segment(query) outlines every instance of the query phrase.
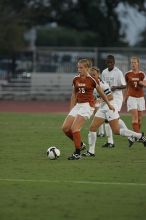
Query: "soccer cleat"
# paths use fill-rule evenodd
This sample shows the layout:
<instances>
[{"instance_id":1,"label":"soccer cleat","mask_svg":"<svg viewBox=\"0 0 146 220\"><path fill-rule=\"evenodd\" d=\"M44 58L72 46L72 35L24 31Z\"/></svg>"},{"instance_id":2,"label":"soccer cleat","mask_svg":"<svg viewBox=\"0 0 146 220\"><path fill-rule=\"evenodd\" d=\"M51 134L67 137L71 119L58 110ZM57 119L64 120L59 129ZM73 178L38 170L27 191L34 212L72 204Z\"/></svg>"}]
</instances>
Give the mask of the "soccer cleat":
<instances>
[{"instance_id":1,"label":"soccer cleat","mask_svg":"<svg viewBox=\"0 0 146 220\"><path fill-rule=\"evenodd\" d=\"M105 143L105 144L101 146L104 148L109 148L107 147L111 148L114 148L116 146L113 144L109 143Z\"/></svg>"},{"instance_id":2,"label":"soccer cleat","mask_svg":"<svg viewBox=\"0 0 146 220\"><path fill-rule=\"evenodd\" d=\"M97 134L97 137L105 137L105 135L103 134Z\"/></svg>"},{"instance_id":3,"label":"soccer cleat","mask_svg":"<svg viewBox=\"0 0 146 220\"><path fill-rule=\"evenodd\" d=\"M109 145L109 143L104 143L106 144L102 145L103 148L107 148Z\"/></svg>"},{"instance_id":4,"label":"soccer cleat","mask_svg":"<svg viewBox=\"0 0 146 220\"><path fill-rule=\"evenodd\" d=\"M108 147L110 148L114 148L116 146L114 144L108 143Z\"/></svg>"},{"instance_id":5,"label":"soccer cleat","mask_svg":"<svg viewBox=\"0 0 146 220\"><path fill-rule=\"evenodd\" d=\"M133 143L134 145L135 139L134 137L128 137L129 146L128 144L129 149L131 146L132 148Z\"/></svg>"},{"instance_id":6,"label":"soccer cleat","mask_svg":"<svg viewBox=\"0 0 146 220\"><path fill-rule=\"evenodd\" d=\"M68 156L68 160L77 160L81 159L81 155L77 154L72 154L69 158Z\"/></svg>"},{"instance_id":7,"label":"soccer cleat","mask_svg":"<svg viewBox=\"0 0 146 220\"><path fill-rule=\"evenodd\" d=\"M86 151L86 152L82 154L82 156L87 157L95 157L95 154L93 154L88 151Z\"/></svg>"},{"instance_id":8,"label":"soccer cleat","mask_svg":"<svg viewBox=\"0 0 146 220\"><path fill-rule=\"evenodd\" d=\"M81 141L80 151L82 151L86 149L86 144L82 142Z\"/></svg>"},{"instance_id":9,"label":"soccer cleat","mask_svg":"<svg viewBox=\"0 0 146 220\"><path fill-rule=\"evenodd\" d=\"M146 136L145 138L144 133L142 133L142 135L140 139L138 140L141 141L144 145L145 148L146 146Z\"/></svg>"}]
</instances>

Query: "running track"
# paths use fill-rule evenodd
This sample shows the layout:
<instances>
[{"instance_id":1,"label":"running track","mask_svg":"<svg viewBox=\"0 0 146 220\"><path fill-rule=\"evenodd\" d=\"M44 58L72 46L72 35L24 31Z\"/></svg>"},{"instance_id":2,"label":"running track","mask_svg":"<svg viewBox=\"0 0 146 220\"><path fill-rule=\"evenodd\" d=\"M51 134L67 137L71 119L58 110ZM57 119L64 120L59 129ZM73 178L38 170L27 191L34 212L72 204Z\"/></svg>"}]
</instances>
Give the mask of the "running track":
<instances>
[{"instance_id":1,"label":"running track","mask_svg":"<svg viewBox=\"0 0 146 220\"><path fill-rule=\"evenodd\" d=\"M51 112L55 113L60 112L68 112L69 110L69 108L70 102L52 101L10 101L0 100L0 112L33 112L35 113L40 112L44 113ZM125 105L124 105L121 112L124 113L126 113L126 109Z\"/></svg>"},{"instance_id":2,"label":"running track","mask_svg":"<svg viewBox=\"0 0 146 220\"><path fill-rule=\"evenodd\" d=\"M61 112L68 112L69 108L69 102L63 102L55 101L57 102L51 101L8 101L3 100L1 101L0 102L0 112L35 112L33 113L42 112L46 113L49 112L56 112L54 113Z\"/></svg>"}]
</instances>

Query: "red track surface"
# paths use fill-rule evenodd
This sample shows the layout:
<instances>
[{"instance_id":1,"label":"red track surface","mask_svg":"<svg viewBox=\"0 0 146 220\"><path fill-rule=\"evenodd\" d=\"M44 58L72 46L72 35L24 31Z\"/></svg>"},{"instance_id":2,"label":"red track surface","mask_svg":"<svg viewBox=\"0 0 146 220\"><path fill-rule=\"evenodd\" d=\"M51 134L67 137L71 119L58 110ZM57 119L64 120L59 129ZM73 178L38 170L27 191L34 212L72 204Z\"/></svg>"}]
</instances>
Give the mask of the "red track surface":
<instances>
[{"instance_id":1,"label":"red track surface","mask_svg":"<svg viewBox=\"0 0 146 220\"><path fill-rule=\"evenodd\" d=\"M4 100L0 101L0 112L45 112L43 113L52 112L68 112L69 110L69 102L51 101L2 101ZM126 113L126 106L124 105L121 112L124 113Z\"/></svg>"},{"instance_id":2,"label":"red track surface","mask_svg":"<svg viewBox=\"0 0 146 220\"><path fill-rule=\"evenodd\" d=\"M45 112L43 113L52 112L68 112L69 110L69 102L59 102L43 101L0 101L0 112Z\"/></svg>"},{"instance_id":3,"label":"red track surface","mask_svg":"<svg viewBox=\"0 0 146 220\"><path fill-rule=\"evenodd\" d=\"M69 111L69 107L70 103L69 102L51 101L5 101L1 100L0 103L0 112L45 112L43 113L52 112L67 112ZM121 112L123 113L126 113L126 107L124 104Z\"/></svg>"}]
</instances>

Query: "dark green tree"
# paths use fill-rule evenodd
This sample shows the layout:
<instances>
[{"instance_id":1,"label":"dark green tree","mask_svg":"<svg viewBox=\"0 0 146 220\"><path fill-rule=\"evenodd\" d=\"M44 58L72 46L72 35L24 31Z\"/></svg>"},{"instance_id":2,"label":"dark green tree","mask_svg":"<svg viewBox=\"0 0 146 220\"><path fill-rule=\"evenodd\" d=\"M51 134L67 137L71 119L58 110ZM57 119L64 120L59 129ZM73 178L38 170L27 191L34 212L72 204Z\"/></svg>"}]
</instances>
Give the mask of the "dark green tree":
<instances>
[{"instance_id":1,"label":"dark green tree","mask_svg":"<svg viewBox=\"0 0 146 220\"><path fill-rule=\"evenodd\" d=\"M1 51L9 49L10 50L16 50L22 48L26 45L24 40L23 35L25 31L33 26L43 25L54 22L60 27L68 29L71 31L76 31L86 35L87 31L91 37L90 40L95 41L91 45L98 46L116 46L123 45L122 40L123 36L120 35L120 22L116 13L115 12L116 7L120 2L127 3L137 8L144 13L146 11L145 4L145 0L121 0L116 0L64 0L12 0L0 0L0 45ZM85 38L84 43L90 45Z\"/></svg>"}]
</instances>

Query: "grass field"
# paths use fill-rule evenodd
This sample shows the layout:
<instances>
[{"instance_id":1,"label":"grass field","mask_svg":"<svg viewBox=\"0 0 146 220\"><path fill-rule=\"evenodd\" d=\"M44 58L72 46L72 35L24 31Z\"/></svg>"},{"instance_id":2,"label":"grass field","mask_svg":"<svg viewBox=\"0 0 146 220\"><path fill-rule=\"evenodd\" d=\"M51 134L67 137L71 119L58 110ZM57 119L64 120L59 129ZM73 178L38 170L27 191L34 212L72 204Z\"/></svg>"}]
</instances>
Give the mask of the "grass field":
<instances>
[{"instance_id":1,"label":"grass field","mask_svg":"<svg viewBox=\"0 0 146 220\"><path fill-rule=\"evenodd\" d=\"M98 138L97 142L95 158L87 158L77 161L68 161L67 158L73 151L73 144L63 134L61 130L61 126L66 114L33 114L27 113L23 114L9 113L0 113L0 220L60 220L64 219L81 220L146 220L146 150L141 143L135 143L133 147L129 149L127 143L127 139L123 137L115 136L115 143L116 147L113 149L102 149L101 146L107 140L104 138ZM46 153L47 148L53 145L58 146L61 151L60 159L52 161L47 158ZM88 122L82 131L82 135L87 144ZM130 127L130 120L129 116L123 116L123 118ZM146 118L143 119L143 130L146 131Z\"/></svg>"}]
</instances>

